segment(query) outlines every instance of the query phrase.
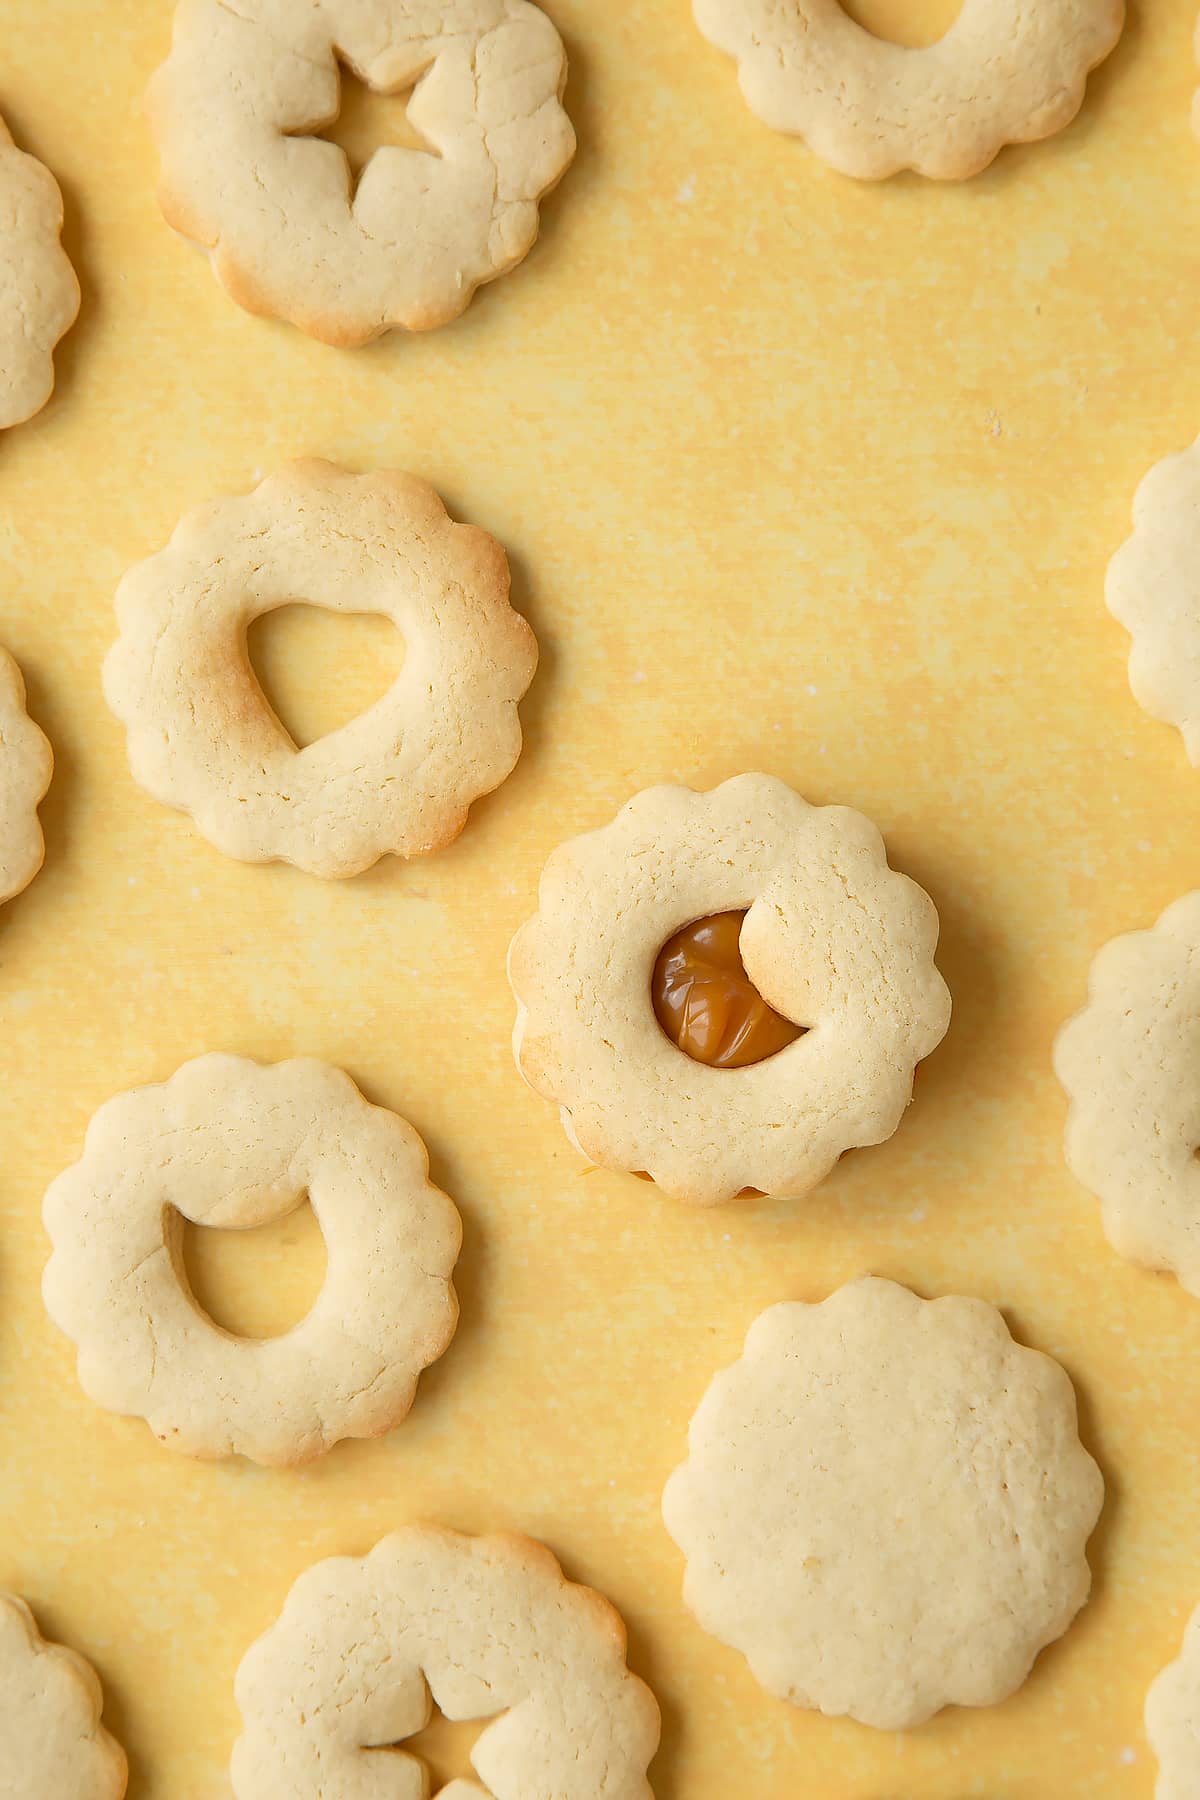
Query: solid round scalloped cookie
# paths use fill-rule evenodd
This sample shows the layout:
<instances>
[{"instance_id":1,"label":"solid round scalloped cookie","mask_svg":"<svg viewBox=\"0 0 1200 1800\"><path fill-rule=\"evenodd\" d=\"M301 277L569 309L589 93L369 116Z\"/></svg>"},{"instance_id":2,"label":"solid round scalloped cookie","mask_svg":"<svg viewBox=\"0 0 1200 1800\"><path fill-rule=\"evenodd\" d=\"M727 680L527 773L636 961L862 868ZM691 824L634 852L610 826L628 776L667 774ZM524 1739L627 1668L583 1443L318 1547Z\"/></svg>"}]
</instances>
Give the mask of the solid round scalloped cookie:
<instances>
[{"instance_id":1,"label":"solid round scalloped cookie","mask_svg":"<svg viewBox=\"0 0 1200 1800\"><path fill-rule=\"evenodd\" d=\"M751 1326L740 1360L714 1377L690 1425L688 1460L669 1478L663 1498L664 1522L686 1558L684 1599L706 1631L744 1654L762 1687L788 1701L892 1732L918 1726L946 1705L981 1706L1002 1701L1024 1682L1039 1651L1064 1632L1090 1592L1085 1546L1101 1510L1104 1483L1078 1439L1074 1390L1058 1363L1013 1341L995 1306L958 1296L925 1301L893 1282L867 1278L842 1287L820 1304L786 1303L770 1307Z\"/></svg>"}]
</instances>

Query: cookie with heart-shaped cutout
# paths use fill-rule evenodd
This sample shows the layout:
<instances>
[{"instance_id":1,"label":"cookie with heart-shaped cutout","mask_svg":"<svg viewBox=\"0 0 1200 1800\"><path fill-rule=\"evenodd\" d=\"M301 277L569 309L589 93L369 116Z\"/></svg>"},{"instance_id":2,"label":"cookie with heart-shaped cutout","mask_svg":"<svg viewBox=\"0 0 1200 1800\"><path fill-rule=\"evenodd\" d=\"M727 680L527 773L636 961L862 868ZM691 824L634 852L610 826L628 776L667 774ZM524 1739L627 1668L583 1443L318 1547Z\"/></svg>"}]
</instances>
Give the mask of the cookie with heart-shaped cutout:
<instances>
[{"instance_id":1,"label":"cookie with heart-shaped cutout","mask_svg":"<svg viewBox=\"0 0 1200 1800\"><path fill-rule=\"evenodd\" d=\"M134 778L158 800L190 814L204 835L225 853L247 861L283 860L324 878L351 877L387 854L407 859L437 850L459 836L471 802L498 786L514 767L522 748L517 706L532 680L538 654L531 627L509 604L509 570L504 551L485 531L452 521L432 486L393 470L357 476L324 461L292 462L248 495L215 501L185 516L166 548L128 572L116 596L120 636L104 663L104 687L109 705L125 726ZM250 663L246 633L252 619L299 600L336 612L376 612L391 620L405 642L406 658L398 676L374 706L339 729L298 750L268 703Z\"/></svg>"}]
</instances>

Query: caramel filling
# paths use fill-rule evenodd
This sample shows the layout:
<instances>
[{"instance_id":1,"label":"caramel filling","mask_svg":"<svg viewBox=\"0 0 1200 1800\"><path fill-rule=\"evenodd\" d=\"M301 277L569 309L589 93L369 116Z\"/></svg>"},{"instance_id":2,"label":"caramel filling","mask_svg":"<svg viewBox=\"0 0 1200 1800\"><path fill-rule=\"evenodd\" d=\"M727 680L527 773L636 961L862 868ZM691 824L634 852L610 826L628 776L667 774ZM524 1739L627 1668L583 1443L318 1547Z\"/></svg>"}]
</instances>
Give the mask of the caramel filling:
<instances>
[{"instance_id":1,"label":"caramel filling","mask_svg":"<svg viewBox=\"0 0 1200 1800\"><path fill-rule=\"evenodd\" d=\"M749 979L740 955L739 940L745 912L729 912L699 920L676 933L664 946L657 959L652 980L652 999L658 1022L672 1042L694 1060L713 1067L739 1068L770 1058L796 1040L805 1031L770 1007Z\"/></svg>"}]
</instances>

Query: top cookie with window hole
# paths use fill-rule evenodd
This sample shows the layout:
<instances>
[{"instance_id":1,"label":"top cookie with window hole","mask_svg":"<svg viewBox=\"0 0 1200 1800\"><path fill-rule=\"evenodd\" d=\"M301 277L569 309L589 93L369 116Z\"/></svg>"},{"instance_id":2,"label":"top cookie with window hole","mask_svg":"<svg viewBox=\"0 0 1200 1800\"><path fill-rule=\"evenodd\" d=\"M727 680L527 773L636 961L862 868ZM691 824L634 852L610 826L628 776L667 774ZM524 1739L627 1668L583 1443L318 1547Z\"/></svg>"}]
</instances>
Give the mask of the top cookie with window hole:
<instances>
[{"instance_id":1,"label":"top cookie with window hole","mask_svg":"<svg viewBox=\"0 0 1200 1800\"><path fill-rule=\"evenodd\" d=\"M610 824L562 845L549 859L540 882L538 914L519 930L510 948L508 973L519 1008L513 1048L526 1083L556 1104L570 1139L596 1164L651 1176L670 1195L695 1205L719 1204L749 1190L790 1198L805 1195L851 1147L881 1143L895 1131L911 1099L915 1065L936 1047L948 1027L951 999L933 960L939 925L932 901L915 883L889 867L881 835L867 819L846 807L812 807L782 780L744 774L705 794L663 785L637 794Z\"/></svg>"}]
</instances>

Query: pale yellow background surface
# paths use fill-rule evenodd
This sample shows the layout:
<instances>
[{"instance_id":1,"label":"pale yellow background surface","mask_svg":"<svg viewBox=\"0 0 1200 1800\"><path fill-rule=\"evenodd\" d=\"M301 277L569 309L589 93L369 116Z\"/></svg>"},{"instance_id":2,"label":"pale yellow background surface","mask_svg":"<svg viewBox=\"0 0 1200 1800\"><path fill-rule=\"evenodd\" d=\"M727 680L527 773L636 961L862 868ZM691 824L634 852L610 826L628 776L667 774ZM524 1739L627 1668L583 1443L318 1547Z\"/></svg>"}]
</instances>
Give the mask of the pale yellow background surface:
<instances>
[{"instance_id":1,"label":"pale yellow background surface","mask_svg":"<svg viewBox=\"0 0 1200 1800\"><path fill-rule=\"evenodd\" d=\"M1107 1250L1095 1204L1065 1172L1051 1036L1081 998L1092 951L1200 882L1200 785L1176 736L1134 707L1101 585L1141 474L1200 430L1200 149L1188 130L1194 0L1142 0L1073 128L961 187L852 185L755 121L682 0L552 0L569 52L578 162L545 208L542 243L451 330L340 354L238 311L158 216L140 96L170 37L165 0L0 0L0 111L62 180L85 301L47 411L0 442L0 626L56 750L45 872L0 918L0 1010L5 1042L0 1173L0 1576L102 1671L109 1720L131 1753L131 1800L206 1800L226 1793L236 1663L303 1567L412 1519L530 1531L617 1602L665 1718L653 1780L659 1800L1142 1798L1154 1787L1140 1703L1200 1595L1200 1304ZM759 1691L739 1656L703 1636L680 1604L681 1561L659 1522L658 1496L705 1384L768 1302L815 1297L863 1269L995 1300L1021 1338L1060 1357L1079 1385L1084 1435L1109 1479L1090 1607L1013 1702L894 1738L792 1710ZM583 1171L551 1112L514 1074L503 955L549 849L657 779L707 784L749 767L867 812L938 904L956 1019L893 1143L851 1157L807 1203L688 1212L633 1178ZM230 861L135 788L98 684L120 572L162 545L182 511L297 452L414 469L504 542L543 651L518 772L445 855L338 884ZM40 1302L41 1196L103 1099L209 1049L326 1056L417 1125L465 1219L460 1334L400 1430L293 1475L189 1462L89 1404ZM276 1326L301 1310L320 1273L313 1232L300 1216L256 1244L216 1245L206 1273ZM380 634L346 635L348 674L337 672L335 632L278 630L271 665L329 718L370 696L351 677Z\"/></svg>"}]
</instances>

